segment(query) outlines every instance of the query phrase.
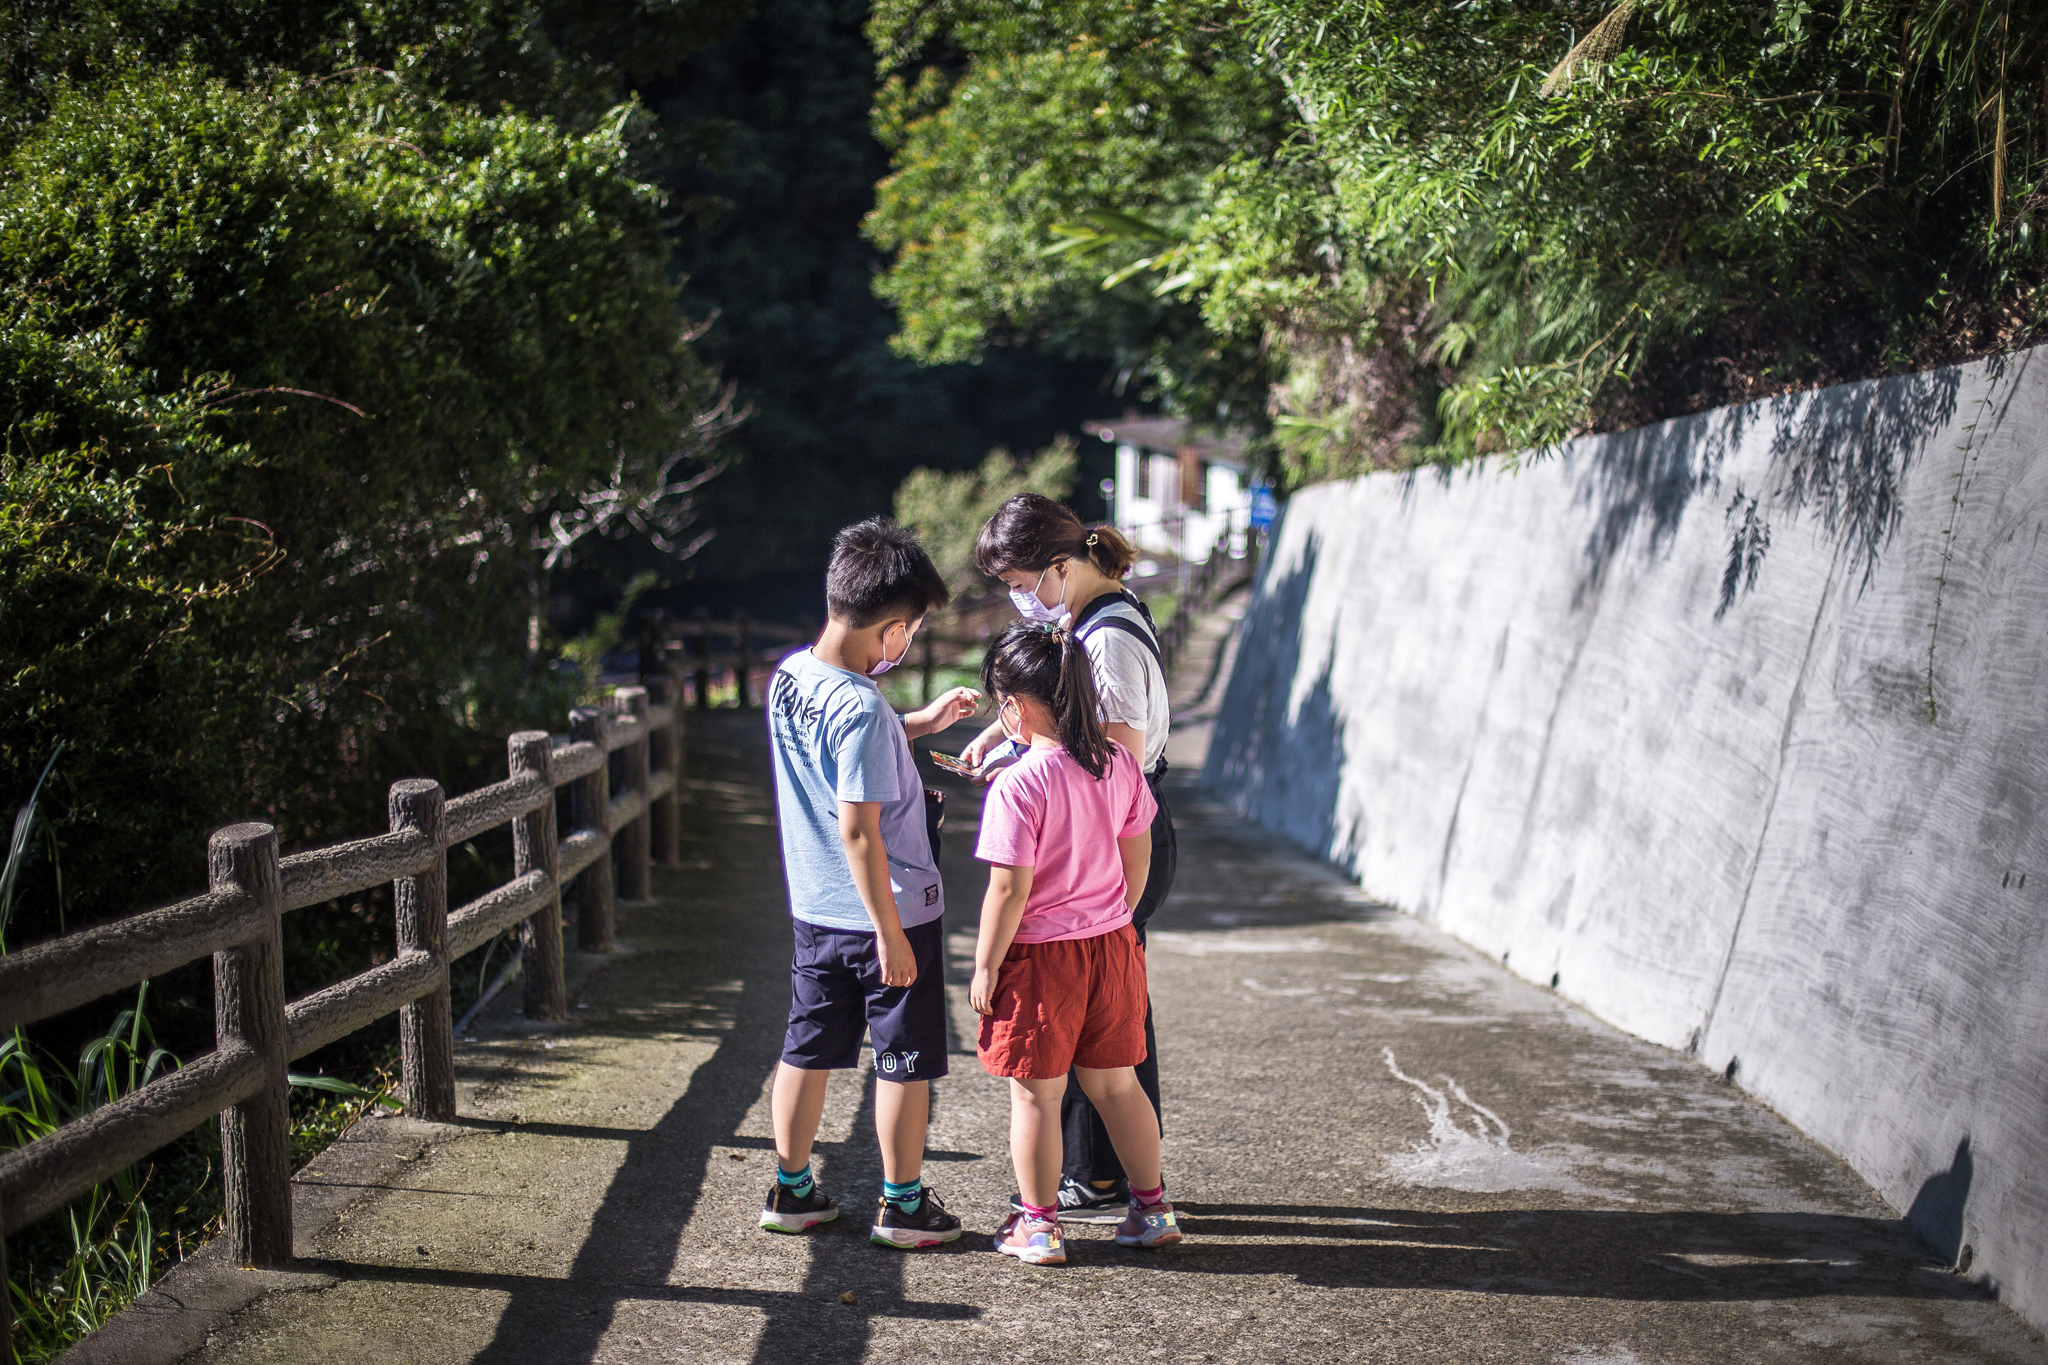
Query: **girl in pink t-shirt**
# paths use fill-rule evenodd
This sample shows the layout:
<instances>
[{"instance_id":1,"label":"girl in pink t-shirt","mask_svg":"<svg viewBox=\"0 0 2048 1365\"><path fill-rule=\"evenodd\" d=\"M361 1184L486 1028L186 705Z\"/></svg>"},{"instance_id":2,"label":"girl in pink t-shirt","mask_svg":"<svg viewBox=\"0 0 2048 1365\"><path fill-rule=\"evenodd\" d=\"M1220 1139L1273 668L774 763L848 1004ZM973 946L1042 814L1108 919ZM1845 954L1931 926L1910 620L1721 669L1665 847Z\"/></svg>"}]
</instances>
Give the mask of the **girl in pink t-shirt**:
<instances>
[{"instance_id":1,"label":"girl in pink t-shirt","mask_svg":"<svg viewBox=\"0 0 2048 1365\"><path fill-rule=\"evenodd\" d=\"M1006 734L1028 747L1024 757L995 776L984 805L976 856L992 865L977 944L971 1001L981 1020L977 1052L987 1072L1011 1081L1011 1151L1020 1186L1019 1206L995 1236L996 1250L1034 1265L1066 1262L1056 1203L1062 1153L1060 1111L1070 1068L1094 1104L1130 1179L1132 1202L1114 1237L1123 1246L1158 1246L1181 1240L1174 1213L1163 1192L1158 1116L1132 1069L1145 1055L1146 964L1131 923L1131 910L1146 882L1156 804L1134 758L1103 732L1088 658L1068 631L1020 621L1007 628L991 648L981 672Z\"/></svg>"}]
</instances>

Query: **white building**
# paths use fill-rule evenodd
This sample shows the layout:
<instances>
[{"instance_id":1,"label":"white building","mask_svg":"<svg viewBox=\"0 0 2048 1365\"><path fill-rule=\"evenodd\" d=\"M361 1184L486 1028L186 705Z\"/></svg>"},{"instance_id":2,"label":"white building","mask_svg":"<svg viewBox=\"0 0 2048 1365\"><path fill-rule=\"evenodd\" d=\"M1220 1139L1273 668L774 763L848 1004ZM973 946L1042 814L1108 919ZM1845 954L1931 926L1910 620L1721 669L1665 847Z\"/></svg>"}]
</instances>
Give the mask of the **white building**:
<instances>
[{"instance_id":1,"label":"white building","mask_svg":"<svg viewBox=\"0 0 2048 1365\"><path fill-rule=\"evenodd\" d=\"M1183 419L1127 415L1122 419L1083 423L1084 430L1117 447L1111 521L1144 550L1196 563L1205 562L1221 541L1232 558L1244 557L1252 498L1241 434L1233 433L1220 437L1192 433Z\"/></svg>"}]
</instances>

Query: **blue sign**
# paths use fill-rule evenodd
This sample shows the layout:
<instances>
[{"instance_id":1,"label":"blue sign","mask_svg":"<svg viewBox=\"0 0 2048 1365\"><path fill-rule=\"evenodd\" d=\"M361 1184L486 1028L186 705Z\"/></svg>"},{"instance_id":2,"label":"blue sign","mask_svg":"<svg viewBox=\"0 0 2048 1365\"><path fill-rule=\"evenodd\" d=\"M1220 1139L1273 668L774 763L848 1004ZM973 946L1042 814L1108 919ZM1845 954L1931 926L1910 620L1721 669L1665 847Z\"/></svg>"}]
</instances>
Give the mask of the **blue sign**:
<instances>
[{"instance_id":1,"label":"blue sign","mask_svg":"<svg viewBox=\"0 0 2048 1365\"><path fill-rule=\"evenodd\" d=\"M1251 498L1249 525L1251 530L1260 531L1269 529L1277 517L1277 503L1270 487L1262 484L1254 487Z\"/></svg>"}]
</instances>

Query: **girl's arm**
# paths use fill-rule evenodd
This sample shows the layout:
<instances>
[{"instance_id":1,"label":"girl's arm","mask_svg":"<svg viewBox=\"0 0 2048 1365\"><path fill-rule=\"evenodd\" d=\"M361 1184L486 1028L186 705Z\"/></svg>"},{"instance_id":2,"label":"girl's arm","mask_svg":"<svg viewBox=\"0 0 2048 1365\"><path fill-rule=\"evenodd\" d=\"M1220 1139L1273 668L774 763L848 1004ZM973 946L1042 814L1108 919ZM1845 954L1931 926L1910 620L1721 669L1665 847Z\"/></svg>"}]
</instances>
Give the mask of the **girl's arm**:
<instances>
[{"instance_id":1,"label":"girl's arm","mask_svg":"<svg viewBox=\"0 0 2048 1365\"><path fill-rule=\"evenodd\" d=\"M965 761L972 765L978 766L995 747L1004 742L1005 738L1000 721L992 723L963 749L960 756Z\"/></svg>"},{"instance_id":2,"label":"girl's arm","mask_svg":"<svg viewBox=\"0 0 2048 1365\"><path fill-rule=\"evenodd\" d=\"M1117 842L1126 885L1125 900L1127 909L1134 909L1143 892L1149 876L1152 841L1151 831L1147 829L1129 838L1120 838Z\"/></svg>"},{"instance_id":3,"label":"girl's arm","mask_svg":"<svg viewBox=\"0 0 2048 1365\"><path fill-rule=\"evenodd\" d=\"M1033 868L991 864L989 881L981 916L970 995L971 1006L979 1014L992 1015L995 1008L993 997L998 970L1012 943L1032 884Z\"/></svg>"}]
</instances>

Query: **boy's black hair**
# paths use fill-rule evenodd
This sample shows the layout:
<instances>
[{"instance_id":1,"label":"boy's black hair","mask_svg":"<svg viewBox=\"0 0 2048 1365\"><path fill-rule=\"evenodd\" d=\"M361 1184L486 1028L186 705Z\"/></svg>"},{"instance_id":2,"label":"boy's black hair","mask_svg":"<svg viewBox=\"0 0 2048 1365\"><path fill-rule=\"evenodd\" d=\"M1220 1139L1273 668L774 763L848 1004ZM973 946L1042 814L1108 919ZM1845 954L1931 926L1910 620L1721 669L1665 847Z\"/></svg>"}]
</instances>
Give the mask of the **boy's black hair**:
<instances>
[{"instance_id":1,"label":"boy's black hair","mask_svg":"<svg viewBox=\"0 0 2048 1365\"><path fill-rule=\"evenodd\" d=\"M951 594L934 565L911 532L878 516L842 529L836 537L826 577L826 604L831 617L858 630L897 616L913 622L948 603Z\"/></svg>"}]
</instances>

